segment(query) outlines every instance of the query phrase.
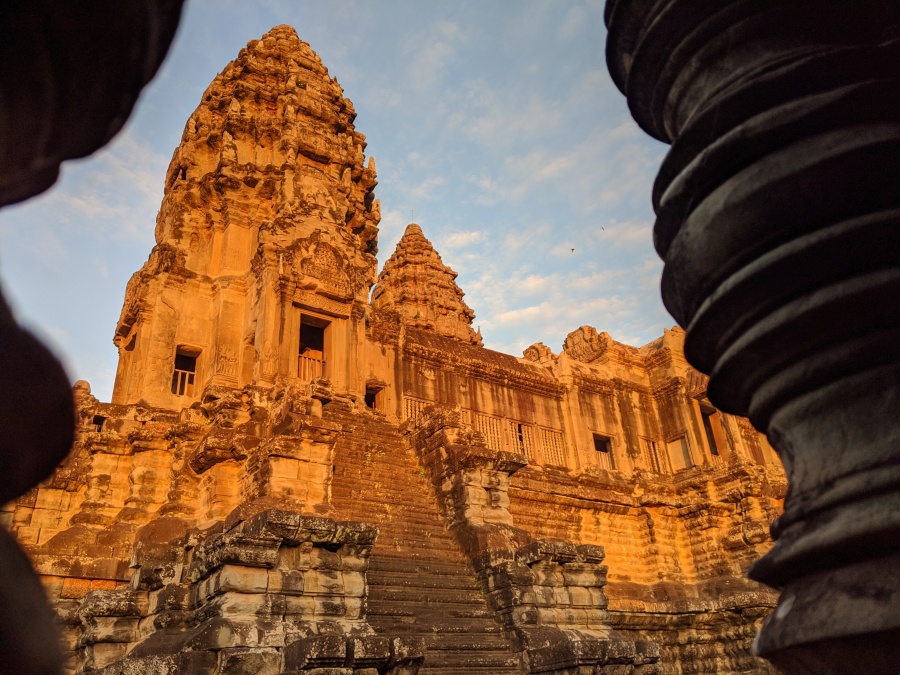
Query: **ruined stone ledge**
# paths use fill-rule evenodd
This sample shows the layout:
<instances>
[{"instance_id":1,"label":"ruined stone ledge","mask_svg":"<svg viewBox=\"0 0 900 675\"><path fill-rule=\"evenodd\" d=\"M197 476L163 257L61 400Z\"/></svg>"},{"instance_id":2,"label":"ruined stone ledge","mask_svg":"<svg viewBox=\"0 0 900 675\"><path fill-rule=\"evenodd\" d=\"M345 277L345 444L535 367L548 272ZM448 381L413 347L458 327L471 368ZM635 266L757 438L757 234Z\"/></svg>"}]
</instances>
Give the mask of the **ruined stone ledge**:
<instances>
[{"instance_id":1,"label":"ruined stone ledge","mask_svg":"<svg viewBox=\"0 0 900 675\"><path fill-rule=\"evenodd\" d=\"M609 667L618 665L631 667L621 672L647 674L660 672L656 664L660 656L659 647L656 642L640 641L635 642L619 638L598 638L575 631L543 630L539 629L533 633L546 632L545 646L528 648L522 658L528 673L564 673L571 669L578 668L577 673L590 672L602 673L613 672ZM585 667L594 669L585 672Z\"/></svg>"},{"instance_id":2,"label":"ruined stone ledge","mask_svg":"<svg viewBox=\"0 0 900 675\"><path fill-rule=\"evenodd\" d=\"M773 600L767 604L752 604L702 608L698 607L695 611L685 612L669 611L668 606L655 605L642 610L639 606L609 608L608 613L611 626L620 631L647 633L653 631L691 631L701 639L699 629L712 629L714 634L704 639L715 641L715 635L726 626L745 626L751 635L757 632L752 623L768 615L778 597L773 595Z\"/></svg>"},{"instance_id":3,"label":"ruined stone ledge","mask_svg":"<svg viewBox=\"0 0 900 675\"><path fill-rule=\"evenodd\" d=\"M378 672L395 673L415 673L424 660L425 650L424 640L420 638L388 638L377 636L346 637L338 635L319 635L297 640L284 648L285 675L291 675L296 672L313 673L319 668L347 669L351 674L355 669L372 668Z\"/></svg>"},{"instance_id":4,"label":"ruined stone ledge","mask_svg":"<svg viewBox=\"0 0 900 675\"><path fill-rule=\"evenodd\" d=\"M219 567L228 563L270 569L276 567L280 547L310 543L327 546L354 545L370 548L374 544L379 529L374 525L349 521L335 521L328 518L305 516L293 511L277 509L269 509L256 514L245 520L241 509L236 509L225 522L225 531L211 537L196 547L189 567L188 578L195 582L203 579Z\"/></svg>"}]
</instances>

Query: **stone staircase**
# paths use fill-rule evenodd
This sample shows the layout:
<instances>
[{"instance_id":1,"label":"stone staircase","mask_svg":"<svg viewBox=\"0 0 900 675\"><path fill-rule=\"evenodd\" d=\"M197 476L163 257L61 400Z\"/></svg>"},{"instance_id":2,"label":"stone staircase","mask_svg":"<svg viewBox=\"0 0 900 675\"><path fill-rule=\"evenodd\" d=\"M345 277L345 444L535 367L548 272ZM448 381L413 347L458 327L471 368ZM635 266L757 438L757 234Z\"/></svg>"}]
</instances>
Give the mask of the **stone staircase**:
<instances>
[{"instance_id":1,"label":"stone staircase","mask_svg":"<svg viewBox=\"0 0 900 675\"><path fill-rule=\"evenodd\" d=\"M378 633L424 638L428 650L420 675L458 675L480 673L495 675L521 673L517 656L511 652L475 580L475 575L446 526L425 474L412 451L403 442L396 426L369 412L354 412L346 403L335 401L324 407L325 419L342 424L344 431L335 447L332 501L336 518L366 521L378 525L380 533L370 559L369 572L368 621Z\"/></svg>"}]
</instances>

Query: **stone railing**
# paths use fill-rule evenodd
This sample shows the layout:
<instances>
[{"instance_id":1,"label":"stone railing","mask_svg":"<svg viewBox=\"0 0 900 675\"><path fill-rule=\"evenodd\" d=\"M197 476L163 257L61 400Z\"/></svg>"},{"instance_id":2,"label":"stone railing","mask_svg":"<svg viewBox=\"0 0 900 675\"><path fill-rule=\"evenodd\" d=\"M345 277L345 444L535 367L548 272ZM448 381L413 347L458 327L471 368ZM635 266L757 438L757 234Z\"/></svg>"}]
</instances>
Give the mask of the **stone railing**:
<instances>
[{"instance_id":1,"label":"stone railing","mask_svg":"<svg viewBox=\"0 0 900 675\"><path fill-rule=\"evenodd\" d=\"M178 369L174 369L173 372L171 389L172 393L178 396L194 396L195 375L195 371L191 371Z\"/></svg>"},{"instance_id":2,"label":"stone railing","mask_svg":"<svg viewBox=\"0 0 900 675\"><path fill-rule=\"evenodd\" d=\"M321 359L300 355L298 358L298 376L301 380L310 381L319 378L326 378L326 363L325 359Z\"/></svg>"}]
</instances>

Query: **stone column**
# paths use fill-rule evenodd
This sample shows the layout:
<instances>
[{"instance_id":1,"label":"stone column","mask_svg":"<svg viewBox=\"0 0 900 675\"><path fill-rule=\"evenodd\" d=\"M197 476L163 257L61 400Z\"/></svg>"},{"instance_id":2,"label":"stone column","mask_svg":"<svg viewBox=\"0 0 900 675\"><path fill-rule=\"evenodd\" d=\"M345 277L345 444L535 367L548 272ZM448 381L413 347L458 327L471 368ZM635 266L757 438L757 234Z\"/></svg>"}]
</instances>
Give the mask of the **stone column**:
<instances>
[{"instance_id":1,"label":"stone column","mask_svg":"<svg viewBox=\"0 0 900 675\"><path fill-rule=\"evenodd\" d=\"M787 673L894 672L900 648L900 367L896 347L900 338L900 183L900 5L891 1L722 2L609 0L606 7L608 66L637 123L653 137L672 144L654 185L655 246L666 262L661 289L666 307L687 331L685 353L692 365L710 375L709 398L720 410L746 416L768 435L784 463L790 485L784 513L772 526L776 546L751 569L750 576L782 590L781 601L755 641L755 650Z\"/></svg>"}]
</instances>

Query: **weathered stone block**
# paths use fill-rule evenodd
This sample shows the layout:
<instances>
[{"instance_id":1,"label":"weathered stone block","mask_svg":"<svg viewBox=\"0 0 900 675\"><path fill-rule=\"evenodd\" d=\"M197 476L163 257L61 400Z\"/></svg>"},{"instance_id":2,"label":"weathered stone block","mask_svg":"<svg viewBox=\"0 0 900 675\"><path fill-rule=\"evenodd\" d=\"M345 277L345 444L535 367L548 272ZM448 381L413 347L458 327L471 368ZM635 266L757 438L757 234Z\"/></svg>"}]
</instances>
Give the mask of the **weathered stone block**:
<instances>
[{"instance_id":1,"label":"weathered stone block","mask_svg":"<svg viewBox=\"0 0 900 675\"><path fill-rule=\"evenodd\" d=\"M311 563L310 554L313 547L311 541L297 545L285 545L279 550L277 569L291 571L304 571L310 569Z\"/></svg>"},{"instance_id":2,"label":"weathered stone block","mask_svg":"<svg viewBox=\"0 0 900 675\"><path fill-rule=\"evenodd\" d=\"M102 668L121 659L126 655L128 648L128 643L101 642L86 647L84 656L86 665L95 668Z\"/></svg>"},{"instance_id":3,"label":"weathered stone block","mask_svg":"<svg viewBox=\"0 0 900 675\"><path fill-rule=\"evenodd\" d=\"M374 544L378 535L378 528L375 524L355 521L337 521L334 537L334 541L343 544L344 548L341 551L342 555L348 550L350 545L359 546L355 550L359 552L372 550L366 547Z\"/></svg>"},{"instance_id":4,"label":"weathered stone block","mask_svg":"<svg viewBox=\"0 0 900 675\"><path fill-rule=\"evenodd\" d=\"M269 571L264 569L241 566L237 565L227 564L211 576L211 582L214 593L238 592L243 593L266 593L268 584Z\"/></svg>"},{"instance_id":5,"label":"weathered stone block","mask_svg":"<svg viewBox=\"0 0 900 675\"><path fill-rule=\"evenodd\" d=\"M278 607L283 607L283 614L298 617L307 618L311 618L316 614L317 608L316 598L309 596L299 596L281 595L279 599ZM273 607L275 605L273 600Z\"/></svg>"},{"instance_id":6,"label":"weathered stone block","mask_svg":"<svg viewBox=\"0 0 900 675\"><path fill-rule=\"evenodd\" d=\"M535 583L535 578L534 574L529 567L520 563L512 561L505 561L491 567L485 576L489 590L495 590L512 586L529 586Z\"/></svg>"},{"instance_id":7,"label":"weathered stone block","mask_svg":"<svg viewBox=\"0 0 900 675\"><path fill-rule=\"evenodd\" d=\"M348 657L346 639L342 636L330 635L314 636L295 641L284 648L284 665L286 670L302 670L320 667L343 667Z\"/></svg>"},{"instance_id":8,"label":"weathered stone block","mask_svg":"<svg viewBox=\"0 0 900 675\"><path fill-rule=\"evenodd\" d=\"M562 571L563 581L567 586L600 587L606 585L607 580L606 578L607 568L604 566L593 564L572 562L562 566Z\"/></svg>"},{"instance_id":9,"label":"weathered stone block","mask_svg":"<svg viewBox=\"0 0 900 675\"><path fill-rule=\"evenodd\" d=\"M533 605L541 603L541 599L536 590L529 586L508 586L508 587L492 591L488 594L492 605L499 607L508 607L524 605Z\"/></svg>"},{"instance_id":10,"label":"weathered stone block","mask_svg":"<svg viewBox=\"0 0 900 675\"><path fill-rule=\"evenodd\" d=\"M282 655L274 649L258 648L254 649L236 648L228 648L220 651L219 656L219 668L218 675L278 675L282 669Z\"/></svg>"},{"instance_id":11,"label":"weathered stone block","mask_svg":"<svg viewBox=\"0 0 900 675\"><path fill-rule=\"evenodd\" d=\"M391 655L388 672L398 675L415 675L424 659L426 649L424 639L412 637L396 637L390 639L390 647Z\"/></svg>"},{"instance_id":12,"label":"weathered stone block","mask_svg":"<svg viewBox=\"0 0 900 675\"><path fill-rule=\"evenodd\" d=\"M312 549L310 553L310 560L312 568L316 570L319 574L324 574L328 572L336 572L342 569L342 564L341 557L335 552L317 546Z\"/></svg>"},{"instance_id":13,"label":"weathered stone block","mask_svg":"<svg viewBox=\"0 0 900 675\"><path fill-rule=\"evenodd\" d=\"M320 597L314 597L314 612L317 617L343 617L354 618L349 615L347 606L353 599L338 596L330 597Z\"/></svg>"},{"instance_id":14,"label":"weathered stone block","mask_svg":"<svg viewBox=\"0 0 900 675\"><path fill-rule=\"evenodd\" d=\"M184 649L193 651L212 650L217 650L229 647L258 647L259 637L255 622L228 618L216 617L204 622L184 644Z\"/></svg>"},{"instance_id":15,"label":"weathered stone block","mask_svg":"<svg viewBox=\"0 0 900 675\"><path fill-rule=\"evenodd\" d=\"M138 618L107 617L100 616L87 618L84 622L84 629L82 639L82 644L92 644L101 642L108 643L128 643L136 641L139 637L138 624Z\"/></svg>"},{"instance_id":16,"label":"weathered stone block","mask_svg":"<svg viewBox=\"0 0 900 675\"><path fill-rule=\"evenodd\" d=\"M593 599L588 589L575 586L571 586L567 588L569 600L574 607L593 607Z\"/></svg>"},{"instance_id":17,"label":"weathered stone block","mask_svg":"<svg viewBox=\"0 0 900 675\"><path fill-rule=\"evenodd\" d=\"M300 571L278 570L269 570L267 576L267 589L269 593L278 593L288 595L302 595L305 591L305 577L307 572Z\"/></svg>"},{"instance_id":18,"label":"weathered stone block","mask_svg":"<svg viewBox=\"0 0 900 675\"><path fill-rule=\"evenodd\" d=\"M558 588L564 586L564 581L561 568L556 564L551 562L531 565L531 570L534 576L534 582L536 586L551 588Z\"/></svg>"},{"instance_id":19,"label":"weathered stone block","mask_svg":"<svg viewBox=\"0 0 900 675\"><path fill-rule=\"evenodd\" d=\"M516 556L517 560L530 565L539 561L552 561L561 563L573 561L577 558L578 554L575 545L567 542L558 542L536 541L518 550Z\"/></svg>"},{"instance_id":20,"label":"weathered stone block","mask_svg":"<svg viewBox=\"0 0 900 675\"><path fill-rule=\"evenodd\" d=\"M378 636L363 636L349 638L347 643L349 656L355 672L360 669L381 667L387 664L391 656L391 647L389 638Z\"/></svg>"},{"instance_id":21,"label":"weathered stone block","mask_svg":"<svg viewBox=\"0 0 900 675\"><path fill-rule=\"evenodd\" d=\"M232 592L225 592L217 595L208 602L203 611L214 612L224 617L249 616L269 613L269 598L264 594L259 594Z\"/></svg>"},{"instance_id":22,"label":"weathered stone block","mask_svg":"<svg viewBox=\"0 0 900 675\"><path fill-rule=\"evenodd\" d=\"M256 536L243 533L230 532L213 537L196 548L189 570L188 578L195 581L203 578L222 565L229 563L252 567L274 568L278 561L278 550L282 540L274 535L264 535Z\"/></svg>"},{"instance_id":23,"label":"weathered stone block","mask_svg":"<svg viewBox=\"0 0 900 675\"><path fill-rule=\"evenodd\" d=\"M343 576L342 572L332 569L314 569L305 573L304 588L307 593L323 595L338 595L342 593L343 589ZM313 562L314 566L316 562L314 558Z\"/></svg>"},{"instance_id":24,"label":"weathered stone block","mask_svg":"<svg viewBox=\"0 0 900 675\"><path fill-rule=\"evenodd\" d=\"M343 581L342 592L346 597L366 597L368 590L365 573L345 571L342 574Z\"/></svg>"}]
</instances>

